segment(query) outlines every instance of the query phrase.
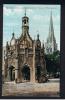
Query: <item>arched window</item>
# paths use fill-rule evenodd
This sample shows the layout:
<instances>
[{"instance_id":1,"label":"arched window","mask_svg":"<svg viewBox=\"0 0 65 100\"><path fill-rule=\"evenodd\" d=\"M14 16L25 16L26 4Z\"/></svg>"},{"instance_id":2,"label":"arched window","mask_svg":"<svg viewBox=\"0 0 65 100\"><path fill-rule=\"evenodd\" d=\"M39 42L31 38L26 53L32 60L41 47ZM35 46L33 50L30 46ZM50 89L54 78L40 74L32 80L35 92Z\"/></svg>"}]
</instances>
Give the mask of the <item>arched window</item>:
<instances>
[{"instance_id":1,"label":"arched window","mask_svg":"<svg viewBox=\"0 0 65 100\"><path fill-rule=\"evenodd\" d=\"M24 20L24 24L26 24L26 20Z\"/></svg>"}]
</instances>

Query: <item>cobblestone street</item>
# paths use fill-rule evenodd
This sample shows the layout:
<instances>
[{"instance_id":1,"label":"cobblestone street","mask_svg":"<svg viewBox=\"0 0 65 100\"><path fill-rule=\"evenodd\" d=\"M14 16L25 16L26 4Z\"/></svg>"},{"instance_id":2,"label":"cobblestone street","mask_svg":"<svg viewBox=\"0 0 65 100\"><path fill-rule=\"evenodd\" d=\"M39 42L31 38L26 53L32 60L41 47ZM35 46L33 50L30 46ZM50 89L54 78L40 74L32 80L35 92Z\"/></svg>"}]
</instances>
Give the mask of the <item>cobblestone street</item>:
<instances>
[{"instance_id":1,"label":"cobblestone street","mask_svg":"<svg viewBox=\"0 0 65 100\"><path fill-rule=\"evenodd\" d=\"M31 82L24 83L20 83L16 84L15 82L6 82L4 85L3 83L2 90L2 96L49 96L53 97L54 96L59 97L60 87L60 82L59 81L61 80L57 79L49 79L49 81L45 83L29 83Z\"/></svg>"}]
</instances>

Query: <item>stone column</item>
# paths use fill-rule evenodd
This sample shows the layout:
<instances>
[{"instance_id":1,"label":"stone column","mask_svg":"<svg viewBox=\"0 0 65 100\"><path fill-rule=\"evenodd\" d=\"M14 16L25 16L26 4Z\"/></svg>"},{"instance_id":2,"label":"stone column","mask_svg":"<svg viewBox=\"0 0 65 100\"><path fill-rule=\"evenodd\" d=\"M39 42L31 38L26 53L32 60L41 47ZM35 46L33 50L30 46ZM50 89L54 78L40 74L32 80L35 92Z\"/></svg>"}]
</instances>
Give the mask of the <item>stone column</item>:
<instances>
[{"instance_id":1,"label":"stone column","mask_svg":"<svg viewBox=\"0 0 65 100\"><path fill-rule=\"evenodd\" d=\"M33 57L32 61L33 59L33 64L31 70L31 82L34 83L35 83L35 42L34 40L33 51Z\"/></svg>"},{"instance_id":2,"label":"stone column","mask_svg":"<svg viewBox=\"0 0 65 100\"><path fill-rule=\"evenodd\" d=\"M15 60L16 64L15 69L15 82L19 82L19 74L18 61L18 41L16 44L16 55Z\"/></svg>"},{"instance_id":3,"label":"stone column","mask_svg":"<svg viewBox=\"0 0 65 100\"><path fill-rule=\"evenodd\" d=\"M10 77L9 70L8 59L5 59L4 70L4 80L6 81L10 81Z\"/></svg>"},{"instance_id":4,"label":"stone column","mask_svg":"<svg viewBox=\"0 0 65 100\"><path fill-rule=\"evenodd\" d=\"M19 79L19 75L18 72L19 74L18 63L18 59L16 59L16 63L15 72L15 80L17 83Z\"/></svg>"},{"instance_id":5,"label":"stone column","mask_svg":"<svg viewBox=\"0 0 65 100\"><path fill-rule=\"evenodd\" d=\"M11 81L10 78L10 72L8 67L7 73L7 77L6 81Z\"/></svg>"}]
</instances>

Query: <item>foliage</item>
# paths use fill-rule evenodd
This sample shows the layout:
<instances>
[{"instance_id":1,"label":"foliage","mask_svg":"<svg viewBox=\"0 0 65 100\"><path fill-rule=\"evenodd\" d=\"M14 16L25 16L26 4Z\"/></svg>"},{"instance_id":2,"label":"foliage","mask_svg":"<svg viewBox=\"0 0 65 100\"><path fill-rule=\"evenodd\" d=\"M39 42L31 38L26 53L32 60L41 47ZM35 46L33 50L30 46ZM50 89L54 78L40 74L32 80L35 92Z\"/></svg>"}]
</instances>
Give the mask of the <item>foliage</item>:
<instances>
[{"instance_id":1,"label":"foliage","mask_svg":"<svg viewBox=\"0 0 65 100\"><path fill-rule=\"evenodd\" d=\"M57 50L57 51L52 54L45 55L46 63L47 72L50 74L54 74L53 75L58 72L60 72L60 51Z\"/></svg>"}]
</instances>

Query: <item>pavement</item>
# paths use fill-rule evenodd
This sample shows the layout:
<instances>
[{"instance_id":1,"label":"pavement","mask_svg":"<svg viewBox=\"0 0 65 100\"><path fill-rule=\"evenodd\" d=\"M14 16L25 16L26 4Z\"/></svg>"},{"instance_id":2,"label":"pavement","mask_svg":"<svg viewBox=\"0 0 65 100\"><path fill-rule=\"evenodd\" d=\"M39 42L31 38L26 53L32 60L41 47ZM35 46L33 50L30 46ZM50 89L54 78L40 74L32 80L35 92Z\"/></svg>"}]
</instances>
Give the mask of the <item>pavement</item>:
<instances>
[{"instance_id":1,"label":"pavement","mask_svg":"<svg viewBox=\"0 0 65 100\"><path fill-rule=\"evenodd\" d=\"M16 85L15 81L11 82L5 82L2 87L2 96L48 96L55 97L59 97L60 91L60 79L49 79L49 81L45 83L33 83L29 82L23 83L17 83Z\"/></svg>"}]
</instances>

